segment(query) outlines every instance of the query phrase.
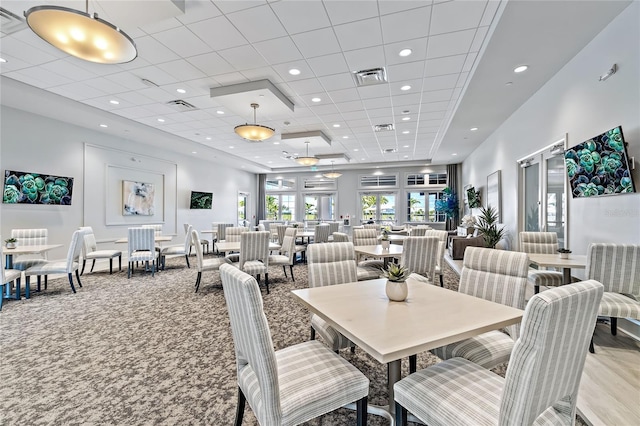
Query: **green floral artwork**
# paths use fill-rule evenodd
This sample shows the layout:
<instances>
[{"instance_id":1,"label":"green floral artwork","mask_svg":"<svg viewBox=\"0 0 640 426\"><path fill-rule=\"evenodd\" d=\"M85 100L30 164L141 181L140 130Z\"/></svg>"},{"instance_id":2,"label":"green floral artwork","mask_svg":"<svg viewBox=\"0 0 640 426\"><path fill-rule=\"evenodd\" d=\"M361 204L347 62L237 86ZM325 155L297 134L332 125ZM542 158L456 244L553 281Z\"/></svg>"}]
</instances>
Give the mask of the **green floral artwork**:
<instances>
[{"instance_id":1,"label":"green floral artwork","mask_svg":"<svg viewBox=\"0 0 640 426\"><path fill-rule=\"evenodd\" d=\"M72 192L73 186L73 178L15 171L6 170L3 197L3 203L10 204L38 204L71 205Z\"/></svg>"}]
</instances>

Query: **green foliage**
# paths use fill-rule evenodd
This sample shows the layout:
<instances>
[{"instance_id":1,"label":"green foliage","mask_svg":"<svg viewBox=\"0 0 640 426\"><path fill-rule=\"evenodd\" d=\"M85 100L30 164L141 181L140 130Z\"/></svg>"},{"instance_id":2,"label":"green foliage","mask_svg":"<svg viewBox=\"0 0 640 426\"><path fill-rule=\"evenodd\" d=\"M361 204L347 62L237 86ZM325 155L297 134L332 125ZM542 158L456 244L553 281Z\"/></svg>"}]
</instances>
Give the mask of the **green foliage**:
<instances>
[{"instance_id":1,"label":"green foliage","mask_svg":"<svg viewBox=\"0 0 640 426\"><path fill-rule=\"evenodd\" d=\"M11 237L9 238L4 240L6 244L7 243L13 243L17 242L17 239L13 237Z\"/></svg>"},{"instance_id":2,"label":"green foliage","mask_svg":"<svg viewBox=\"0 0 640 426\"><path fill-rule=\"evenodd\" d=\"M453 218L458 217L459 209L459 205L457 196L450 187L444 188L442 198L435 201L435 210L438 212L445 213L448 218Z\"/></svg>"},{"instance_id":3,"label":"green foliage","mask_svg":"<svg viewBox=\"0 0 640 426\"><path fill-rule=\"evenodd\" d=\"M494 248L497 243L504 237L505 232L504 227L498 227L498 215L496 209L491 206L485 207L481 207L481 211L476 220L477 224L476 227L480 235L483 236L485 243L485 247Z\"/></svg>"},{"instance_id":4,"label":"green foliage","mask_svg":"<svg viewBox=\"0 0 640 426\"><path fill-rule=\"evenodd\" d=\"M411 272L407 268L400 264L390 263L387 268L383 273L386 278L391 281L398 282L402 282L406 280L409 276Z\"/></svg>"}]
</instances>

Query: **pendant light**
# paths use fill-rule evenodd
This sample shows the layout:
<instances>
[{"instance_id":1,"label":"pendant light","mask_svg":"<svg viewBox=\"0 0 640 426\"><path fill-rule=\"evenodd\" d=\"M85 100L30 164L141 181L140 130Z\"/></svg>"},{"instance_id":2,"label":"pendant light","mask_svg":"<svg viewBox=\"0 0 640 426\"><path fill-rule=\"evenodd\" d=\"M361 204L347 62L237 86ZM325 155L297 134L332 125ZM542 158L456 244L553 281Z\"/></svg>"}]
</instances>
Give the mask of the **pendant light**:
<instances>
[{"instance_id":1,"label":"pendant light","mask_svg":"<svg viewBox=\"0 0 640 426\"><path fill-rule=\"evenodd\" d=\"M53 46L77 58L96 63L111 64L127 63L137 58L137 50L135 44L131 38L116 26L98 17L96 12L91 16L88 12L88 0L86 0L86 12L59 6L48 5L32 7L24 13L27 23L33 32Z\"/></svg>"},{"instance_id":2,"label":"pendant light","mask_svg":"<svg viewBox=\"0 0 640 426\"><path fill-rule=\"evenodd\" d=\"M260 142L267 139L271 137L275 134L275 130L272 128L258 124L256 122L256 109L259 108L259 104L253 102L251 105L254 111L254 124L248 124L239 125L234 128L235 133L246 140L253 142Z\"/></svg>"},{"instance_id":3,"label":"pendant light","mask_svg":"<svg viewBox=\"0 0 640 426\"><path fill-rule=\"evenodd\" d=\"M331 165L331 171L326 173L323 173L323 176L329 179L336 179L343 175L341 174L343 173L335 171L333 165L334 162L332 160Z\"/></svg>"},{"instance_id":4,"label":"pendant light","mask_svg":"<svg viewBox=\"0 0 640 426\"><path fill-rule=\"evenodd\" d=\"M316 165L319 161L319 159L314 156L309 156L309 140L304 143L307 145L306 152L306 156L296 158L296 162L304 166L311 166Z\"/></svg>"}]
</instances>

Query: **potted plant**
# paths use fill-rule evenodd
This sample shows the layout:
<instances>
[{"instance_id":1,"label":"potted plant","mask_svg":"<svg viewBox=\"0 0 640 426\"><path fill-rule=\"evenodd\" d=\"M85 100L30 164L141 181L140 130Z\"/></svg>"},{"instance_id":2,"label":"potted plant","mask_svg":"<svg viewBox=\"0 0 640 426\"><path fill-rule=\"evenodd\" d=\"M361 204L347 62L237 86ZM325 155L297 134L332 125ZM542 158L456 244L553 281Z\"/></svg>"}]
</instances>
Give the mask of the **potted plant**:
<instances>
[{"instance_id":1,"label":"potted plant","mask_svg":"<svg viewBox=\"0 0 640 426\"><path fill-rule=\"evenodd\" d=\"M445 213L448 220L451 220L458 217L459 211L459 205L457 195L450 187L446 187L443 189L442 198L435 201L435 212Z\"/></svg>"},{"instance_id":2,"label":"potted plant","mask_svg":"<svg viewBox=\"0 0 640 426\"><path fill-rule=\"evenodd\" d=\"M557 250L559 254L560 258L564 259L568 259L571 252L571 250L565 248L561 248Z\"/></svg>"},{"instance_id":3,"label":"potted plant","mask_svg":"<svg viewBox=\"0 0 640 426\"><path fill-rule=\"evenodd\" d=\"M393 301L404 301L408 294L408 289L406 281L410 274L410 272L407 268L400 264L390 263L386 270L382 271L387 280L385 290L388 298Z\"/></svg>"},{"instance_id":4,"label":"potted plant","mask_svg":"<svg viewBox=\"0 0 640 426\"><path fill-rule=\"evenodd\" d=\"M390 243L388 230L385 227L382 231L381 239L381 243L383 250L388 250L390 247Z\"/></svg>"},{"instance_id":5,"label":"potted plant","mask_svg":"<svg viewBox=\"0 0 640 426\"><path fill-rule=\"evenodd\" d=\"M13 237L12 237L5 240L5 245L7 249L13 249L15 248L17 243L17 239Z\"/></svg>"},{"instance_id":6,"label":"potted plant","mask_svg":"<svg viewBox=\"0 0 640 426\"><path fill-rule=\"evenodd\" d=\"M504 227L498 227L498 215L496 210L490 206L485 207L481 207L481 211L476 220L476 227L478 230L478 234L484 238L485 243L485 247L491 248L495 248L495 246L504 236L505 232Z\"/></svg>"}]
</instances>

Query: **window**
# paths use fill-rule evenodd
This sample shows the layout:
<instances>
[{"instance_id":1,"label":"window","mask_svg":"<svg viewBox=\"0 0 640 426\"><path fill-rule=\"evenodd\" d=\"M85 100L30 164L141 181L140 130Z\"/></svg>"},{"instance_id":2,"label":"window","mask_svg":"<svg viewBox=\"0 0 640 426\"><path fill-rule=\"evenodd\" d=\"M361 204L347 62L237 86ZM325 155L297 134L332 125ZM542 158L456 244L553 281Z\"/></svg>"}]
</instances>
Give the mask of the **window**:
<instances>
[{"instance_id":1,"label":"window","mask_svg":"<svg viewBox=\"0 0 640 426\"><path fill-rule=\"evenodd\" d=\"M429 174L429 184L432 185L441 184L446 185L447 181L447 174L445 173L437 173L435 174Z\"/></svg>"},{"instance_id":2,"label":"window","mask_svg":"<svg viewBox=\"0 0 640 426\"><path fill-rule=\"evenodd\" d=\"M361 201L362 208L361 213L361 220L364 224L370 220L377 222L375 223L390 224L396 224L396 193L380 193L378 194L361 194Z\"/></svg>"},{"instance_id":3,"label":"window","mask_svg":"<svg viewBox=\"0 0 640 426\"><path fill-rule=\"evenodd\" d=\"M239 226L245 226L247 220L248 214L247 206L248 208L248 203L249 193L239 192L238 195L238 214L237 218Z\"/></svg>"},{"instance_id":4,"label":"window","mask_svg":"<svg viewBox=\"0 0 640 426\"><path fill-rule=\"evenodd\" d=\"M270 194L266 196L267 220L279 220L290 221L295 219L295 195L289 194Z\"/></svg>"},{"instance_id":5,"label":"window","mask_svg":"<svg viewBox=\"0 0 640 426\"><path fill-rule=\"evenodd\" d=\"M278 177L274 178L268 178L266 181L266 192L273 191L290 191L295 190L296 184L296 178L287 178Z\"/></svg>"},{"instance_id":6,"label":"window","mask_svg":"<svg viewBox=\"0 0 640 426\"><path fill-rule=\"evenodd\" d=\"M305 220L335 220L335 194L307 194L304 196L305 212Z\"/></svg>"},{"instance_id":7,"label":"window","mask_svg":"<svg viewBox=\"0 0 640 426\"><path fill-rule=\"evenodd\" d=\"M333 190L337 189L337 183L335 179L319 178L305 178L304 183L304 189L317 190Z\"/></svg>"},{"instance_id":8,"label":"window","mask_svg":"<svg viewBox=\"0 0 640 426\"><path fill-rule=\"evenodd\" d=\"M428 174L418 173L410 173L406 175L406 186L415 186L438 185L446 185L447 181L447 173L432 173Z\"/></svg>"},{"instance_id":9,"label":"window","mask_svg":"<svg viewBox=\"0 0 640 426\"><path fill-rule=\"evenodd\" d=\"M429 222L446 222L446 213L440 212L435 212L435 204L436 200L442 199L443 194L440 190L436 192L432 192L428 193L429 209L428 207Z\"/></svg>"},{"instance_id":10,"label":"window","mask_svg":"<svg viewBox=\"0 0 640 426\"><path fill-rule=\"evenodd\" d=\"M435 212L435 201L443 196L441 191L433 191L431 192L407 192L406 205L406 220L412 222L444 222L446 219L446 214Z\"/></svg>"},{"instance_id":11,"label":"window","mask_svg":"<svg viewBox=\"0 0 640 426\"><path fill-rule=\"evenodd\" d=\"M397 177L396 173L391 175L364 175L360 176L360 188L372 188L397 187Z\"/></svg>"}]
</instances>

